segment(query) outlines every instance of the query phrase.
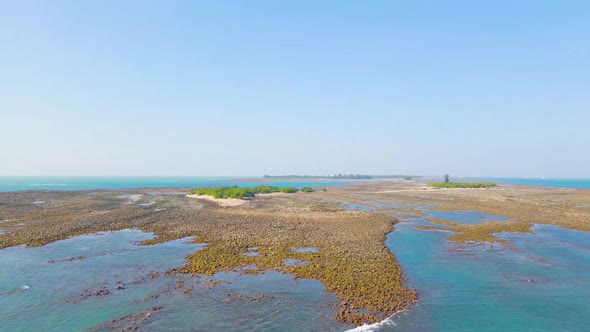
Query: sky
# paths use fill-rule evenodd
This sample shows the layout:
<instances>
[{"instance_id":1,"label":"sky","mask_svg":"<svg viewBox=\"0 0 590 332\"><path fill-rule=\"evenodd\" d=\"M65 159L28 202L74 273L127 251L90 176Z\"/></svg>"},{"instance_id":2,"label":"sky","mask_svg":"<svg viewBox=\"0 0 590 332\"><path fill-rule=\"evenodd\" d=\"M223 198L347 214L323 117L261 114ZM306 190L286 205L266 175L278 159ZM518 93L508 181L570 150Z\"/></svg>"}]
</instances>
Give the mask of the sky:
<instances>
[{"instance_id":1,"label":"sky","mask_svg":"<svg viewBox=\"0 0 590 332\"><path fill-rule=\"evenodd\" d=\"M590 177L590 1L395 1L239 1L18 1L0 1L0 175L194 175L333 174L337 173L490 176Z\"/></svg>"}]
</instances>

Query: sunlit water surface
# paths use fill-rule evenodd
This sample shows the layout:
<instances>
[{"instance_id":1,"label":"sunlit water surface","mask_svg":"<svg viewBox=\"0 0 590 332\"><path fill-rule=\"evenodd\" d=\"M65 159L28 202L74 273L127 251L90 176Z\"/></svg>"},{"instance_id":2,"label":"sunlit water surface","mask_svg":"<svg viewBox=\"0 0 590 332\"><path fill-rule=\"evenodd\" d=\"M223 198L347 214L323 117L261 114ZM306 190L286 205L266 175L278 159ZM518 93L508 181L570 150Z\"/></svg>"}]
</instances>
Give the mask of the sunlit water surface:
<instances>
[{"instance_id":1,"label":"sunlit water surface","mask_svg":"<svg viewBox=\"0 0 590 332\"><path fill-rule=\"evenodd\" d=\"M17 247L0 250L0 331L78 331L92 328L102 330L114 327L109 322L116 320L115 327L141 320L139 329L145 331L201 331L218 330L299 331L303 330L340 331L351 326L333 321L337 307L327 305L337 299L326 291L322 284L314 280L293 280L292 276L273 272L257 276L239 276L235 274L221 274L212 279L227 281L212 288L206 284L195 285L196 279L185 276L164 276L165 270L182 265L186 255L202 247L186 239L150 246L138 246L135 242L151 238L152 234L128 230L75 237L36 248ZM83 296L101 289L110 291L107 295ZM156 270L162 273L153 279L147 275ZM176 289L177 282L182 279L185 283L183 289ZM149 319L142 320L138 316L150 312ZM192 291L186 295L182 292L192 285ZM200 278L201 283L209 278Z\"/></svg>"},{"instance_id":2,"label":"sunlit water surface","mask_svg":"<svg viewBox=\"0 0 590 332\"><path fill-rule=\"evenodd\" d=\"M419 217L396 225L396 230L387 237L386 244L395 254L402 267L410 285L418 289L421 297L416 304L392 318L394 325L366 330L395 331L590 331L590 233L539 224L533 228L535 234L503 233L498 236L509 241L513 251L501 246L480 245L457 248L445 239L450 233L443 231L426 231L414 229L419 225L432 225ZM468 223L475 223L487 220L503 220L497 216L492 216L473 211L455 212L427 211L432 216Z\"/></svg>"},{"instance_id":3,"label":"sunlit water surface","mask_svg":"<svg viewBox=\"0 0 590 332\"><path fill-rule=\"evenodd\" d=\"M182 330L317 331L342 331L352 327L333 321L338 307L327 305L338 300L316 280L293 280L292 276L273 272L257 276L241 276L234 274L222 274L212 278L228 281L211 288L205 284L195 285L187 295L182 292L198 279L181 276L164 276L164 271L184 264L186 255L203 247L184 239L151 246L137 245L137 241L151 238L152 234L128 230L75 237L36 248L17 247L0 250L0 331L30 331L42 329L49 331L70 331L111 328L113 319L123 326L154 307L160 308L138 324L142 331ZM590 233L539 224L533 228L535 234L505 233L498 236L510 241L512 251L501 245L470 245L457 247L445 239L450 232L416 230L415 225L433 225L419 216L406 215L407 221L396 225L396 230L387 236L386 244L396 256L402 266L409 285L419 290L420 298L417 303L382 324L361 328L365 330L389 331L589 331L590 320ZM449 212L424 210L430 216L468 223L506 219L476 211ZM107 288L109 295L86 297L82 294ZM175 287L181 278L186 283L183 289ZM162 273L156 278L147 277L154 270ZM350 209L365 209L354 204Z\"/></svg>"}]
</instances>

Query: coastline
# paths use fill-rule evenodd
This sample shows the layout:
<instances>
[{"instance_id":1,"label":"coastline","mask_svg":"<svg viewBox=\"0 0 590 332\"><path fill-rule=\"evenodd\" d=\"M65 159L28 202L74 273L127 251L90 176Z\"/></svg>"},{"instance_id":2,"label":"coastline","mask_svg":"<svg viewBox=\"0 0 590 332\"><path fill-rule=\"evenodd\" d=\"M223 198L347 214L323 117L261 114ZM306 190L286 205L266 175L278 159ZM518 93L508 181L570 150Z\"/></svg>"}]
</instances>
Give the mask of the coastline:
<instances>
[{"instance_id":1,"label":"coastline","mask_svg":"<svg viewBox=\"0 0 590 332\"><path fill-rule=\"evenodd\" d=\"M207 248L189 255L187 263L173 272L191 275L214 275L220 272L235 272L247 274L258 274L268 270L276 270L292 274L296 277L320 280L341 301L337 320L356 324L377 323L412 304L417 298L416 290L408 289L401 268L394 255L384 244L385 237L395 229L392 223L400 221L390 216L408 213L423 215L426 208L443 211L476 210L509 217L507 221L491 221L472 225L441 219L429 219L440 225L422 229L452 231L447 239L457 243L483 242L508 242L493 235L508 231L528 232L533 224L548 224L590 231L590 190L503 185L494 189L444 189L422 190L419 182L399 180L370 180L349 185L329 188L327 192L296 194L262 194L251 200L241 200L230 209L216 209L217 204L227 200L216 200L211 197L187 197L175 187L80 191L35 191L0 193L0 200L7 208L0 211L0 229L9 233L0 236L0 248L23 244L37 246L77 235L131 228L155 233L156 237L143 243L150 245L193 235L195 242L208 243ZM350 211L344 206L349 203L371 205L371 211ZM315 248L318 252L296 252L294 248ZM289 258L305 263L300 265L284 265ZM201 198L216 205L198 204ZM253 247L257 248L253 256L247 255ZM326 266L340 266L344 269L333 269ZM384 290L389 290L387 299L383 297ZM46 220L42 225L35 220Z\"/></svg>"},{"instance_id":2,"label":"coastline","mask_svg":"<svg viewBox=\"0 0 590 332\"><path fill-rule=\"evenodd\" d=\"M393 255L384 245L385 236L393 230L394 217L362 211L348 211L340 208L342 202L331 187L328 192L260 195L244 208L244 204L227 209L218 209L216 205L199 204L199 200L181 195L166 195L166 191L156 192L152 189L109 190L78 192L18 192L21 203L6 211L0 211L0 220L9 220L9 234L0 237L0 248L18 245L37 246L74 236L104 230L135 229L154 233L155 237L142 244L154 244L193 235L195 243L208 243L205 248L189 256L186 264L174 272L196 276L230 272L258 274L268 270L277 270L292 274L297 278L315 279L321 281L330 293L335 294L339 299L337 320L358 325L378 322L415 301L417 291L406 288L401 270ZM14 199L14 194L0 194L0 203L5 199ZM252 247L258 248L254 256L246 255ZM286 265L288 260L295 260L302 264ZM34 205L31 201L43 201L51 203ZM299 251L299 248L314 248L314 251ZM33 221L40 219L47 220L41 225ZM130 203L131 195L139 195Z\"/></svg>"}]
</instances>

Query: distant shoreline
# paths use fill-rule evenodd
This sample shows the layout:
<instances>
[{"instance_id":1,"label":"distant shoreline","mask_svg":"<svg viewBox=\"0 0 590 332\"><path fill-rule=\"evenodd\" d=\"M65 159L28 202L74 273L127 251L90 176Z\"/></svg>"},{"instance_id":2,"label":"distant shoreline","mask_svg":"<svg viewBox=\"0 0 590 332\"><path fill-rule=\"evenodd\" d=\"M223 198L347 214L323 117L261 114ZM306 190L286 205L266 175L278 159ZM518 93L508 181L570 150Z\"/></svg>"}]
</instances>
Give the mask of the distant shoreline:
<instances>
[{"instance_id":1,"label":"distant shoreline","mask_svg":"<svg viewBox=\"0 0 590 332\"><path fill-rule=\"evenodd\" d=\"M324 187L340 186L360 183L366 181L406 181L402 178L344 179L306 178L292 178L234 177L188 177L184 176L174 177L139 177L135 176L125 177L98 177L94 176L86 177L41 177L37 176L27 177L12 177L0 176L0 192L31 191L70 191L93 190L114 190L123 189L162 188L190 189L195 187L233 185L241 186L250 185L254 183L278 185L283 186L301 186ZM501 186L512 185L532 187L549 188L590 189L590 179L524 178L461 177L450 176L452 181L489 181L494 182ZM420 183L429 181L433 182L442 180L443 177L424 176L412 178L412 181Z\"/></svg>"},{"instance_id":2,"label":"distant shoreline","mask_svg":"<svg viewBox=\"0 0 590 332\"><path fill-rule=\"evenodd\" d=\"M372 175L350 174L347 175L339 174L337 175L320 176L308 175L265 175L261 178L266 179L282 179L295 180L293 179L311 180L315 179L322 180L360 180L383 179L405 179L422 178L422 176L410 175Z\"/></svg>"},{"instance_id":3,"label":"distant shoreline","mask_svg":"<svg viewBox=\"0 0 590 332\"><path fill-rule=\"evenodd\" d=\"M156 188L190 188L210 186L243 186L255 183L266 184L270 183L281 186L312 186L323 187L340 186L355 183L359 180L297 179L265 179L261 177L240 178L222 177L214 178L206 177L135 177L130 177L0 177L0 192L27 191L66 191L101 190Z\"/></svg>"}]
</instances>

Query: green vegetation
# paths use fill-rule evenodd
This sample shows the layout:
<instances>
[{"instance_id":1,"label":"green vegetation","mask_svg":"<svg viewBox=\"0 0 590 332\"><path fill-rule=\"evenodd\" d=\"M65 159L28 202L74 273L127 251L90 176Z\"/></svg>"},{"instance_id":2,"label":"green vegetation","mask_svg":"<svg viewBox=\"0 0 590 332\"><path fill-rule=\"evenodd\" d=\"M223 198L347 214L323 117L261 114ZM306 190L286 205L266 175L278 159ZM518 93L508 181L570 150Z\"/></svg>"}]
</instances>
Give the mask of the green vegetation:
<instances>
[{"instance_id":1,"label":"green vegetation","mask_svg":"<svg viewBox=\"0 0 590 332\"><path fill-rule=\"evenodd\" d=\"M433 183L429 183L427 186L429 187L442 188L491 188L496 187L498 186L494 183L490 182L437 182Z\"/></svg>"},{"instance_id":2,"label":"green vegetation","mask_svg":"<svg viewBox=\"0 0 590 332\"><path fill-rule=\"evenodd\" d=\"M252 187L222 186L220 187L203 187L192 189L188 192L191 194L202 195L207 195L212 196L215 198L236 198L241 199L247 197L254 197L256 193Z\"/></svg>"},{"instance_id":3,"label":"green vegetation","mask_svg":"<svg viewBox=\"0 0 590 332\"><path fill-rule=\"evenodd\" d=\"M303 192L314 192L314 189L308 186L304 187L303 186L300 190Z\"/></svg>"},{"instance_id":4,"label":"green vegetation","mask_svg":"<svg viewBox=\"0 0 590 332\"><path fill-rule=\"evenodd\" d=\"M299 191L297 188L290 186L286 187L283 187L279 188L279 192L288 193L295 193Z\"/></svg>"},{"instance_id":5,"label":"green vegetation","mask_svg":"<svg viewBox=\"0 0 590 332\"><path fill-rule=\"evenodd\" d=\"M199 195L208 195L217 198L231 198L242 199L248 197L253 197L259 193L272 193L276 192L289 193L295 193L299 191L296 187L288 186L284 187L272 186L265 186L261 185L256 187L221 186L219 187L201 187L189 190L189 193ZM307 192L314 190L309 187L304 187L309 189L304 190Z\"/></svg>"}]
</instances>

